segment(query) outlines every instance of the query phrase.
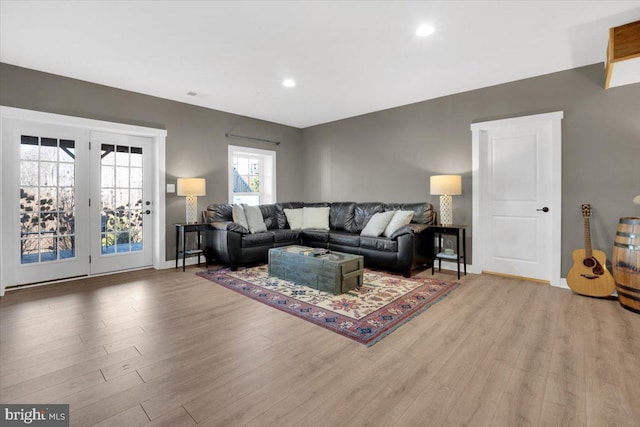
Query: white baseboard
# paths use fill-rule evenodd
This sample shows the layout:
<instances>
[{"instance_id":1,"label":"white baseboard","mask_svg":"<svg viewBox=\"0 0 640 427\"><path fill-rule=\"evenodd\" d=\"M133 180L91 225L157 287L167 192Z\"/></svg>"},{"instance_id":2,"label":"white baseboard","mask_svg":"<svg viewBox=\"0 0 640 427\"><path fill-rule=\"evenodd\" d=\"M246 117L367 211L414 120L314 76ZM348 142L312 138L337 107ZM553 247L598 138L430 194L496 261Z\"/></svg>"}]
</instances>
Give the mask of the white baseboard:
<instances>
[{"instance_id":1,"label":"white baseboard","mask_svg":"<svg viewBox=\"0 0 640 427\"><path fill-rule=\"evenodd\" d=\"M561 278L559 283L560 284L555 287L557 287L566 289L570 289L570 287L568 286L566 278Z\"/></svg>"}]
</instances>

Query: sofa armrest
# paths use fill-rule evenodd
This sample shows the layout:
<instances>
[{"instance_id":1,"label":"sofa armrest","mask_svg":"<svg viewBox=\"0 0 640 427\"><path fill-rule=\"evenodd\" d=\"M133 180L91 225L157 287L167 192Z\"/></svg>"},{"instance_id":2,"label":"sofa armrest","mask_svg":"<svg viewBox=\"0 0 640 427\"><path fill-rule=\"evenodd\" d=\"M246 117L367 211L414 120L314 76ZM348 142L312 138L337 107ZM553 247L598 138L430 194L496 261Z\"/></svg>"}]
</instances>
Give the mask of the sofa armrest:
<instances>
[{"instance_id":1,"label":"sofa armrest","mask_svg":"<svg viewBox=\"0 0 640 427\"><path fill-rule=\"evenodd\" d=\"M214 229L224 231L232 231L237 232L243 234L250 234L250 231L244 227L238 224L231 221L221 221L219 222L212 222L211 225Z\"/></svg>"},{"instance_id":2,"label":"sofa armrest","mask_svg":"<svg viewBox=\"0 0 640 427\"><path fill-rule=\"evenodd\" d=\"M430 227L426 224L411 223L402 227L394 232L389 238L396 241L399 236L406 234L419 234L423 232Z\"/></svg>"},{"instance_id":3,"label":"sofa armrest","mask_svg":"<svg viewBox=\"0 0 640 427\"><path fill-rule=\"evenodd\" d=\"M229 264L233 267L241 264L241 254L242 234L237 232L224 230L214 227L212 222L212 229L206 233L206 237L205 250L208 256L214 258L219 262L225 264Z\"/></svg>"}]
</instances>

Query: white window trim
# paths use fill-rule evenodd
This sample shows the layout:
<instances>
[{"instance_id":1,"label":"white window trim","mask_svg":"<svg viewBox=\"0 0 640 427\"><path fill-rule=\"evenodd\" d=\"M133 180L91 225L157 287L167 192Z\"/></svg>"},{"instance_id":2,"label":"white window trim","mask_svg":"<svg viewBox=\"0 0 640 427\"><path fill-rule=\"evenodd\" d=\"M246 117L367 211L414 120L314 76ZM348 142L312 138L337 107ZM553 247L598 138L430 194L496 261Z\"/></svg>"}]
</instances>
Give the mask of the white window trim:
<instances>
[{"instance_id":1,"label":"white window trim","mask_svg":"<svg viewBox=\"0 0 640 427\"><path fill-rule=\"evenodd\" d=\"M276 178L277 172L276 155L276 151L253 148L242 146L228 145L228 203L233 204L234 197L233 184L233 153L237 151L241 151L268 157L272 157L273 163L273 203L277 202L277 182ZM263 190L264 180L260 179L260 191L262 194ZM263 159L261 159L261 165L263 165ZM247 194L253 194L255 193L245 193ZM238 193L241 194L246 194L244 193Z\"/></svg>"},{"instance_id":2,"label":"white window trim","mask_svg":"<svg viewBox=\"0 0 640 427\"><path fill-rule=\"evenodd\" d=\"M23 120L79 128L87 130L108 132L147 137L153 139L155 165L154 166L154 183L153 192L154 208L156 215L153 232L154 237L153 250L153 267L157 269L165 268L167 264L166 257L166 229L165 196L164 192L166 171L166 130L84 118L43 112L4 106L0 106L0 137L2 133L3 119L10 119ZM3 218L0 222L0 242L4 241L4 236L12 232L8 219ZM4 295L6 287L13 285L0 276L0 296ZM4 272L12 266L3 265L3 245L0 243L0 271ZM2 188L3 180L3 165L0 160L0 188ZM0 198L0 212L2 212L2 198Z\"/></svg>"}]
</instances>

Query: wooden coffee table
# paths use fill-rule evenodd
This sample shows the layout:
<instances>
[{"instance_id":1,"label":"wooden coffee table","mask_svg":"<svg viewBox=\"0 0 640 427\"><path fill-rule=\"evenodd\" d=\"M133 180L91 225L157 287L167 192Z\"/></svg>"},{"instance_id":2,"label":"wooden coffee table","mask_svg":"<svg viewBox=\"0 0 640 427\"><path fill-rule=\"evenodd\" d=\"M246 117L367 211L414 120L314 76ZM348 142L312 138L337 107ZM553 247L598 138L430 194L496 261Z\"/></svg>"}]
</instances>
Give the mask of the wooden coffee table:
<instances>
[{"instance_id":1,"label":"wooden coffee table","mask_svg":"<svg viewBox=\"0 0 640 427\"><path fill-rule=\"evenodd\" d=\"M269 250L269 274L276 277L315 289L336 294L346 293L350 290L361 287L363 283L364 261L363 256L332 251L328 254L317 256L309 256L308 252L315 248L295 245L285 247L273 248Z\"/></svg>"}]
</instances>

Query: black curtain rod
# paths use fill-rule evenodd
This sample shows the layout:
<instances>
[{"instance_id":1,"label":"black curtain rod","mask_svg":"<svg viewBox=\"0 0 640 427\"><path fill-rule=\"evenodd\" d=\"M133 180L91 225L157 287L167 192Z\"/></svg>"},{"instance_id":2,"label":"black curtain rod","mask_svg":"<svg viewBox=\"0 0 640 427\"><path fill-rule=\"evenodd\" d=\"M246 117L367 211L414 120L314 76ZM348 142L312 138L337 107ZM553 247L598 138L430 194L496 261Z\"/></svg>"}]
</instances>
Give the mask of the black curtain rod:
<instances>
[{"instance_id":1,"label":"black curtain rod","mask_svg":"<svg viewBox=\"0 0 640 427\"><path fill-rule=\"evenodd\" d=\"M263 142L275 144L276 145L280 145L281 142L272 140L254 137L248 136L239 135L230 133L225 133L225 137L229 138L231 137L245 139Z\"/></svg>"}]
</instances>

